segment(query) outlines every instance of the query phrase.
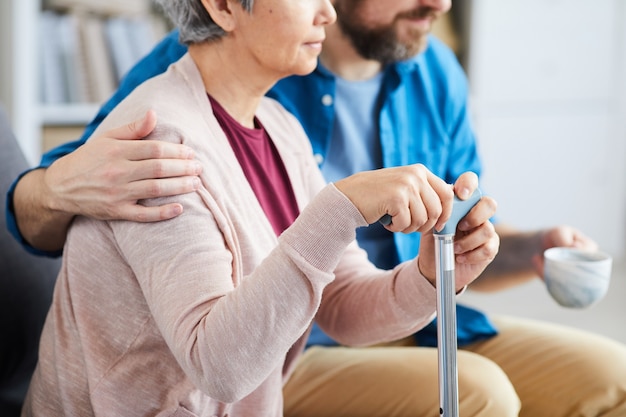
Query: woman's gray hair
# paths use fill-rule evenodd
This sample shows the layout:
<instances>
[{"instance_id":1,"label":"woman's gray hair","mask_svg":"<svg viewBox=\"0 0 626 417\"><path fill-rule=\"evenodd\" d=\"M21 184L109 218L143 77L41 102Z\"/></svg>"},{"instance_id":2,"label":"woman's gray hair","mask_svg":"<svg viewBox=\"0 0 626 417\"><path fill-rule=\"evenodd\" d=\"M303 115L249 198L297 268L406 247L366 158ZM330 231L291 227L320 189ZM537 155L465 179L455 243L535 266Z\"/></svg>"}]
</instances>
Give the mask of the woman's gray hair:
<instances>
[{"instance_id":1,"label":"woman's gray hair","mask_svg":"<svg viewBox=\"0 0 626 417\"><path fill-rule=\"evenodd\" d=\"M203 5L201 0L154 0L163 10L166 15L179 30L179 41L186 45L218 39L226 35L225 31L213 21ZM251 13L254 0L238 0L244 9Z\"/></svg>"}]
</instances>

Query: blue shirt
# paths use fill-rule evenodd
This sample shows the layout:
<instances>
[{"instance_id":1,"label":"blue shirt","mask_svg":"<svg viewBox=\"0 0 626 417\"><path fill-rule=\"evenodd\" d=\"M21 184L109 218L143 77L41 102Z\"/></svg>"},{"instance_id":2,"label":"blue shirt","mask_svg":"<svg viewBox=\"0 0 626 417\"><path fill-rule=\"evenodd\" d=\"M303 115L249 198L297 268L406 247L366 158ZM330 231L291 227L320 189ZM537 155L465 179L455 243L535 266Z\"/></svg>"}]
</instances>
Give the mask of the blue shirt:
<instances>
[{"instance_id":1,"label":"blue shirt","mask_svg":"<svg viewBox=\"0 0 626 417\"><path fill-rule=\"evenodd\" d=\"M378 124L383 166L389 167L420 163L448 182L453 183L462 172L471 171L480 174L481 166L477 150L477 146L468 111L468 87L466 77L453 52L438 39L430 36L428 48L422 53L408 60L385 67L381 88L381 98ZM308 76L292 76L279 81L267 95L279 101L299 119L311 141L314 152L322 165L329 148L335 117L334 109L336 77L322 66L318 67ZM79 140L62 145L44 154L39 167L47 167L58 158L71 152L85 142L108 113L141 82L165 71L169 65L187 52L186 47L178 43L178 34L175 30L165 38L124 77L117 91L101 109ZM458 305L458 329L459 345L494 335L495 330L486 316ZM397 233L393 236L399 262L415 258L418 252L420 235ZM38 250L29 245L20 234L15 219L12 202L17 178L10 188L7 197L7 224L11 233L30 252L41 255L59 256L60 252L51 253ZM421 345L436 345L436 326L432 323L416 335ZM320 343L328 344L333 342L320 337ZM316 328L311 341L322 332Z\"/></svg>"},{"instance_id":2,"label":"blue shirt","mask_svg":"<svg viewBox=\"0 0 626 417\"><path fill-rule=\"evenodd\" d=\"M381 143L379 138L378 117L380 113L380 96L384 72L382 71L367 80L349 81L339 77L334 78L336 93L332 103L335 114L333 130L321 168L324 178L330 183L365 170L374 170L383 167ZM383 269L391 269L399 263L393 233L385 229L380 223L377 222L367 227L361 227L356 230L356 237L361 247L367 251L371 262Z\"/></svg>"}]
</instances>

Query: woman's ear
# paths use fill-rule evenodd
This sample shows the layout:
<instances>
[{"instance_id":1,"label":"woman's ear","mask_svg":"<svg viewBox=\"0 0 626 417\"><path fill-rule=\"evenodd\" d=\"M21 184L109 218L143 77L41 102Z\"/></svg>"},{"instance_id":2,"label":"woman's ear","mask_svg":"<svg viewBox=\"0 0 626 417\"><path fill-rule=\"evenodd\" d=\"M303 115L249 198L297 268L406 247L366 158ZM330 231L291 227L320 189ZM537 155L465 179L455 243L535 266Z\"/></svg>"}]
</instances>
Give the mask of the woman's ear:
<instances>
[{"instance_id":1,"label":"woman's ear","mask_svg":"<svg viewBox=\"0 0 626 417\"><path fill-rule=\"evenodd\" d=\"M230 0L201 0L204 7L211 17L213 21L225 31L229 32L233 30L235 26L235 19L232 8L233 2Z\"/></svg>"}]
</instances>

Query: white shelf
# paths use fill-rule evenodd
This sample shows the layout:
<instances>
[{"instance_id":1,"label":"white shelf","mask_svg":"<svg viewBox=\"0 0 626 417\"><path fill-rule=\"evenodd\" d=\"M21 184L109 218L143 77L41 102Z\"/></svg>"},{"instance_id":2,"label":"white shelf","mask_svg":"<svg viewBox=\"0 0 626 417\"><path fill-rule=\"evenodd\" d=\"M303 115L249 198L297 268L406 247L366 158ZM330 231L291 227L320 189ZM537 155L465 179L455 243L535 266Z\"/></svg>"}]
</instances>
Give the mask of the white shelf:
<instances>
[{"instance_id":1,"label":"white shelf","mask_svg":"<svg viewBox=\"0 0 626 417\"><path fill-rule=\"evenodd\" d=\"M94 118L100 106L99 104L89 104L70 104L48 105L42 105L40 114L41 116L41 124L47 126L61 126L68 125L72 126L79 125L86 125Z\"/></svg>"}]
</instances>

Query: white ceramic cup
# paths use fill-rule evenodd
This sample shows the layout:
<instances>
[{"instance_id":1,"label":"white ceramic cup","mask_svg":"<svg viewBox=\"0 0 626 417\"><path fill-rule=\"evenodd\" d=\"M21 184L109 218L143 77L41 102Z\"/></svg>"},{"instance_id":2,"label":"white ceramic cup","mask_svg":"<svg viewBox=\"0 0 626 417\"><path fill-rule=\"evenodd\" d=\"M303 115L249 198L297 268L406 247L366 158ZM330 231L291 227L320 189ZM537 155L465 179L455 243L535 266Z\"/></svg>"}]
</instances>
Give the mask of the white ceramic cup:
<instances>
[{"instance_id":1,"label":"white ceramic cup","mask_svg":"<svg viewBox=\"0 0 626 417\"><path fill-rule=\"evenodd\" d=\"M604 297L609 287L612 265L612 257L606 253L585 251L578 249L563 247L555 247L544 251L544 280L551 296L562 306L572 308L585 308L595 303Z\"/></svg>"}]
</instances>

